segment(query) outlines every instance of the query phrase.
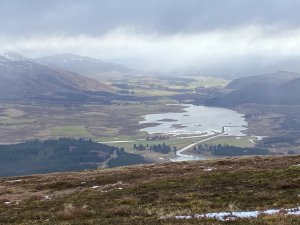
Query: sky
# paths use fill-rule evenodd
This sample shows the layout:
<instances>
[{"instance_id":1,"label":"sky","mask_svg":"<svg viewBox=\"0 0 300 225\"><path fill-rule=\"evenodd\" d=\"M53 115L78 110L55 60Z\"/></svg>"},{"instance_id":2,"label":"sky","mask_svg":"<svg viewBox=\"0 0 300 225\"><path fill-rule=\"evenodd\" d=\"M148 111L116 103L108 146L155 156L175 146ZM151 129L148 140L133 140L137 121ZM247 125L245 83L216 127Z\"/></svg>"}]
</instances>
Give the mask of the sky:
<instances>
[{"instance_id":1,"label":"sky","mask_svg":"<svg viewBox=\"0 0 300 225\"><path fill-rule=\"evenodd\" d=\"M120 62L133 67L165 71L201 71L233 73L251 71L255 68L270 68L279 63L284 64L287 60L295 61L300 55L300 0L153 0L149 1L135 0L53 0L49 1L33 0L0 0L0 51L16 51L31 57L35 57L67 52L99 58L108 61Z\"/></svg>"}]
</instances>

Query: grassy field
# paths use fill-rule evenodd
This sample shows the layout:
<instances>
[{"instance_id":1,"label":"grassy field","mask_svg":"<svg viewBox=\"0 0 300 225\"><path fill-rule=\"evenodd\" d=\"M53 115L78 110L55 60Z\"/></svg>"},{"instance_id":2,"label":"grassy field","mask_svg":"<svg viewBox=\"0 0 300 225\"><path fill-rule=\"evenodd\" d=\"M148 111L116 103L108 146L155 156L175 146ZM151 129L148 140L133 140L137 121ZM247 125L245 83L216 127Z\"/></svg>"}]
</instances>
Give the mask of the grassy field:
<instances>
[{"instance_id":1,"label":"grassy field","mask_svg":"<svg viewBox=\"0 0 300 225\"><path fill-rule=\"evenodd\" d=\"M222 145L226 145L240 147L252 147L256 144L255 143L256 138L245 136L247 137L233 137L223 136L225 137L220 137L216 139L205 142L202 144L208 144L217 145L221 144Z\"/></svg>"},{"instance_id":2,"label":"grassy field","mask_svg":"<svg viewBox=\"0 0 300 225\"><path fill-rule=\"evenodd\" d=\"M196 80L188 84L189 89L190 88L203 87L209 88L210 87L223 87L227 85L230 81L222 78L206 77L192 77Z\"/></svg>"},{"instance_id":3,"label":"grassy field","mask_svg":"<svg viewBox=\"0 0 300 225\"><path fill-rule=\"evenodd\" d=\"M203 219L178 220L174 216L202 213L244 211L293 208L299 206L300 180L300 156L292 157L253 157L208 161L158 164L72 173L37 175L25 177L0 178L0 211L1 225L31 225L35 224L44 225L60 224L65 225L91 225L95 224L108 225L118 224L127 225L138 225L142 224L153 225L190 224L223 225L233 224L238 225L300 225L300 216L287 216L282 212L275 215L263 215L255 219L239 219L232 221L219 221L215 219Z\"/></svg>"},{"instance_id":4,"label":"grassy field","mask_svg":"<svg viewBox=\"0 0 300 225\"><path fill-rule=\"evenodd\" d=\"M99 140L122 138L128 139L146 137L145 133L138 131L146 125L137 123L142 120L142 116L147 114L173 111L174 112L179 111L182 107L162 104L159 101L145 104L129 104L123 103L108 105L75 105L71 106L34 104L28 105L18 104L0 104L0 127L1 131L0 142L5 143L12 143L36 138L43 139L62 137L74 137L78 138L83 137Z\"/></svg>"},{"instance_id":5,"label":"grassy field","mask_svg":"<svg viewBox=\"0 0 300 225\"><path fill-rule=\"evenodd\" d=\"M222 78L206 77L185 77L177 79L173 78L171 79L168 77L161 78L148 76L150 77L142 77L132 78L129 80L117 80L112 83L122 84L127 86L127 90L132 91L136 94L142 96L170 96L176 94L193 92L195 88L200 87L204 87L208 88L213 87L221 87L226 85L230 82Z\"/></svg>"},{"instance_id":6,"label":"grassy field","mask_svg":"<svg viewBox=\"0 0 300 225\"><path fill-rule=\"evenodd\" d=\"M138 145L142 144L143 146L157 144L161 144L165 143L165 144L170 146L172 150L175 146L177 150L179 150L191 144L204 139L208 137L183 138L172 137L168 140L158 141L136 140L124 139L124 141L130 141L132 142L112 143L108 143L108 145L124 148L127 152L132 153L139 154L153 161L158 162L169 161L170 159L175 157L175 152L172 151L170 154L165 154L155 153L148 150L144 151L138 151L133 148L134 144ZM256 138L247 136L243 137L222 136L208 141L203 142L202 144L215 145L221 144L222 145L226 145L246 148L247 147L254 147L255 145ZM195 154L193 151L193 147L192 149L186 151L186 153ZM214 156L208 155L204 156L211 158ZM108 141L114 141L113 139Z\"/></svg>"},{"instance_id":7,"label":"grassy field","mask_svg":"<svg viewBox=\"0 0 300 225\"><path fill-rule=\"evenodd\" d=\"M56 126L51 128L51 134L52 136L61 137L79 137L77 136L87 137L90 135L85 127L86 126Z\"/></svg>"}]
</instances>

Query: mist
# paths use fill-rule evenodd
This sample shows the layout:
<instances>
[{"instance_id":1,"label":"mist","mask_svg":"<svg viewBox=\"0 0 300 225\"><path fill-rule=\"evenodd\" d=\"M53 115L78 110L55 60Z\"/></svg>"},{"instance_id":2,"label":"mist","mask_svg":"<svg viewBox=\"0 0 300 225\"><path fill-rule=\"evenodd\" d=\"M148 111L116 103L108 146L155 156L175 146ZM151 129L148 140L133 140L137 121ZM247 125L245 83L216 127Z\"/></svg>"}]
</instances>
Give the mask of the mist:
<instances>
[{"instance_id":1,"label":"mist","mask_svg":"<svg viewBox=\"0 0 300 225\"><path fill-rule=\"evenodd\" d=\"M117 0L109 1L82 0L74 1L63 0L44 3L35 0L23 1L14 0L1 3L0 16L2 22L0 38L0 52L15 51L30 57L37 57L62 53L72 53L94 57L107 61L120 63L134 68L173 73L218 74L227 74L231 75L261 73L282 70L300 71L297 59L300 55L299 43L300 38L299 15L297 11L300 2L292 0L286 1L240 1L233 0L227 1L197 1L193 0L183 1L173 1L167 0L142 3L136 0L124 1Z\"/></svg>"}]
</instances>

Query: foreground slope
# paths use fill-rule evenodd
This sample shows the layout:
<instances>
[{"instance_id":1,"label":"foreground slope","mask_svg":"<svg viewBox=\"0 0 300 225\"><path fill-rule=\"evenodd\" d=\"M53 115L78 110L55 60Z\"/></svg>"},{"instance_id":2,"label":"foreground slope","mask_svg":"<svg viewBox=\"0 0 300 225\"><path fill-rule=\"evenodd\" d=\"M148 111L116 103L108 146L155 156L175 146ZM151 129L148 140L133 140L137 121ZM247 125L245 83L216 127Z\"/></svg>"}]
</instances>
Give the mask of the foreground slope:
<instances>
[{"instance_id":1,"label":"foreground slope","mask_svg":"<svg viewBox=\"0 0 300 225\"><path fill-rule=\"evenodd\" d=\"M277 224L283 225L300 223L299 215L285 215L284 210L274 215L261 215L257 218L228 221L220 221L215 219L199 218L178 220L175 216L228 211L245 211L275 209L286 209L298 207L300 200L300 156L292 157L258 157L234 159L225 159L212 161L173 163L139 166L115 169L99 170L76 173L67 173L8 178L0 178L0 212L1 224L109 224L238 224L242 225L253 224Z\"/></svg>"}]
</instances>

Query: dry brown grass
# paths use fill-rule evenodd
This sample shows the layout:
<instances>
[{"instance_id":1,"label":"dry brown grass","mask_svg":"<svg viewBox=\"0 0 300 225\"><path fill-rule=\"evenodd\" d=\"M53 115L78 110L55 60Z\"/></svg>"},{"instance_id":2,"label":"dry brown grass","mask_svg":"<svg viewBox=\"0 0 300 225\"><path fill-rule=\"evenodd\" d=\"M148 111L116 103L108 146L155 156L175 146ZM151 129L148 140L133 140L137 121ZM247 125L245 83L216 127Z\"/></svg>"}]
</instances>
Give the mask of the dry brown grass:
<instances>
[{"instance_id":1,"label":"dry brown grass","mask_svg":"<svg viewBox=\"0 0 300 225\"><path fill-rule=\"evenodd\" d=\"M224 224L223 222L206 220L174 221L174 215L227 211L246 210L262 210L272 208L287 208L296 207L299 202L300 186L300 166L294 166L300 164L300 155L291 157L251 157L194 162L169 163L79 172L51 174L12 178L0 178L0 185L0 213L0 217L5 225L34 224L121 224L153 224L157 225L164 224L205 224L209 225ZM299 225L300 217L284 217L280 216L265 216L256 220L236 221L235 225L274 224L292 224ZM11 201L12 205L4 205L4 201ZM204 171L207 167L215 168L211 171ZM47 195L51 199L44 199ZM22 181L12 182L18 179ZM44 223L48 219L50 223Z\"/></svg>"},{"instance_id":2,"label":"dry brown grass","mask_svg":"<svg viewBox=\"0 0 300 225\"><path fill-rule=\"evenodd\" d=\"M76 207L71 204L66 204L63 210L57 214L57 218L60 220L74 220L79 219L81 218L90 216L92 214L87 210L87 206L85 205L81 207Z\"/></svg>"}]
</instances>

